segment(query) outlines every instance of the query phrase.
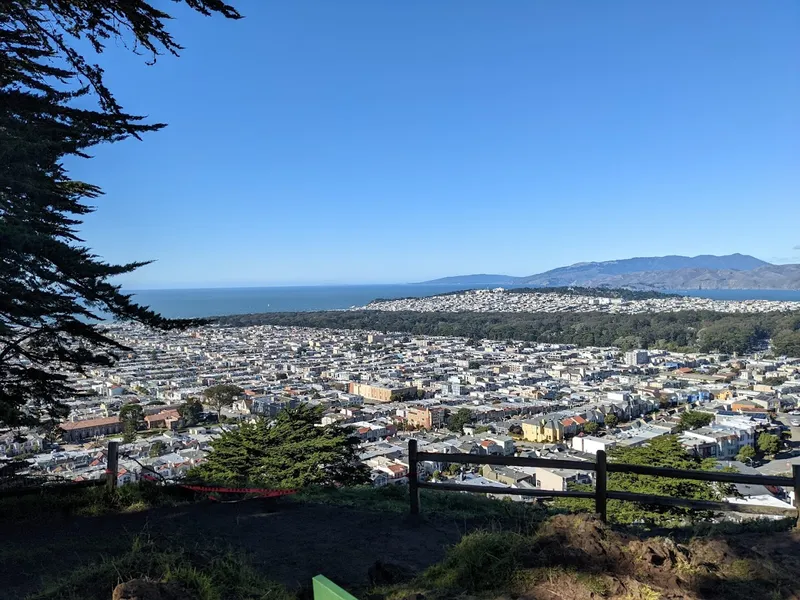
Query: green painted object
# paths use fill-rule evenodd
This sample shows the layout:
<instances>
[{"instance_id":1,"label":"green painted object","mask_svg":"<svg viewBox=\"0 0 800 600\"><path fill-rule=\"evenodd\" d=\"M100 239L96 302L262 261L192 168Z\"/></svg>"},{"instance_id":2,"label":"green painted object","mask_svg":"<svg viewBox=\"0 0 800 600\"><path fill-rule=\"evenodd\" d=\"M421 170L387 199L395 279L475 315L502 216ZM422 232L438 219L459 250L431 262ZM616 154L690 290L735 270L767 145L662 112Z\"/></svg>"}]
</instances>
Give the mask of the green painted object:
<instances>
[{"instance_id":1,"label":"green painted object","mask_svg":"<svg viewBox=\"0 0 800 600\"><path fill-rule=\"evenodd\" d=\"M322 575L318 575L312 579L314 600L357 600L355 597Z\"/></svg>"}]
</instances>

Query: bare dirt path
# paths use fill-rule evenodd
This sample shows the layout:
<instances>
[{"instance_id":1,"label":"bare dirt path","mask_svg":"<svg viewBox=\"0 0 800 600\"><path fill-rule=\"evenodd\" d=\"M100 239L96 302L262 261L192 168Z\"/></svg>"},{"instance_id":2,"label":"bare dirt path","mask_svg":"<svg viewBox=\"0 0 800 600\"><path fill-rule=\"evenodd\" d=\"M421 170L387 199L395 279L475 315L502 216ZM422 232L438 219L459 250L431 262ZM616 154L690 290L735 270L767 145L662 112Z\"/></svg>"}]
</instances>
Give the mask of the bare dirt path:
<instances>
[{"instance_id":1,"label":"bare dirt path","mask_svg":"<svg viewBox=\"0 0 800 600\"><path fill-rule=\"evenodd\" d=\"M364 589L368 583L368 570L377 560L418 571L442 559L447 546L458 542L464 529L452 521L409 523L402 514L365 511L326 505L279 502L273 506L255 501L231 504L205 503L151 510L133 514L78 518L54 522L43 516L42 522L4 523L0 532L0 598L17 599L39 589L44 578L90 564L112 554L130 549L133 538L143 534L187 549L208 547L229 548L249 554L254 564L263 568L267 576L292 588L307 587L314 575L323 574L352 590Z\"/></svg>"}]
</instances>

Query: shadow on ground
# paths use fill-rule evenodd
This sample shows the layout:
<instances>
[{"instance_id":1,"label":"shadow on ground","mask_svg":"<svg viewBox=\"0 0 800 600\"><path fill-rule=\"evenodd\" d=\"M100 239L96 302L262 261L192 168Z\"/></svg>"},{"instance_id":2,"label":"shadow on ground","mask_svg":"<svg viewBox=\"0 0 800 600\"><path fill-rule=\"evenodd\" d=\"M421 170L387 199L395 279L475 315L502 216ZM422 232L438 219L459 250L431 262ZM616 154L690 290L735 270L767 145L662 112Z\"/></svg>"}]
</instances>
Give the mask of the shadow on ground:
<instances>
[{"instance_id":1,"label":"shadow on ground","mask_svg":"<svg viewBox=\"0 0 800 600\"><path fill-rule=\"evenodd\" d=\"M6 523L0 551L0 599L23 598L57 576L129 550L134 540L144 535L161 546L179 547L189 552L212 548L246 553L256 568L262 569L266 577L294 589L306 588L314 575L323 574L352 590L364 590L369 584L369 570L379 560L415 573L442 559L448 546L456 543L464 532L463 525L451 521L411 523L402 515L323 505L282 502L268 504L261 500L229 504L203 503L156 509L130 514L74 518L55 522L43 518L41 522Z\"/></svg>"}]
</instances>

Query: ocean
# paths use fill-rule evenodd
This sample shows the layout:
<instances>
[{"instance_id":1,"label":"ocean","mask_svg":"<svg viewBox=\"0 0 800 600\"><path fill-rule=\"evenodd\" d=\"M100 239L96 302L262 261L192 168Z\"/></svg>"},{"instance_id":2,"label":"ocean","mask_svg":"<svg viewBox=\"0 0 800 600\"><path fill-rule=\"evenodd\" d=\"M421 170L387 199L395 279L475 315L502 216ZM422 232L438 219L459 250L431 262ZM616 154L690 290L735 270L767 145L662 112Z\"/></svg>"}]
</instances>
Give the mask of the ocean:
<instances>
[{"instance_id":1,"label":"ocean","mask_svg":"<svg viewBox=\"0 0 800 600\"><path fill-rule=\"evenodd\" d=\"M384 285L297 286L277 287L182 289L146 290L131 291L137 302L148 306L168 318L191 318L250 313L337 310L364 305L377 298L387 298L420 297L471 288L492 288L498 286L473 286L438 284L388 284ZM755 299L800 301L800 290L685 290L674 292L686 295L724 300L738 300Z\"/></svg>"}]
</instances>

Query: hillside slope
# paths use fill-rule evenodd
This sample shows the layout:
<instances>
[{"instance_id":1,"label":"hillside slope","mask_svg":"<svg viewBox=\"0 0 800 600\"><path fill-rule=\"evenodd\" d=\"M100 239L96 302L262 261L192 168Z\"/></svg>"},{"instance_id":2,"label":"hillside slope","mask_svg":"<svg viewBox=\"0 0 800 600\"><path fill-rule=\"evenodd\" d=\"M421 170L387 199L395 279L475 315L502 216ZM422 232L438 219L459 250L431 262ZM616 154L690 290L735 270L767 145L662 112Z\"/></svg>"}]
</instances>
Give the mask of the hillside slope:
<instances>
[{"instance_id":1,"label":"hillside slope","mask_svg":"<svg viewBox=\"0 0 800 600\"><path fill-rule=\"evenodd\" d=\"M540 274L519 278L519 282L524 284L553 286L586 284L599 279L633 273L650 272L655 273L685 269L700 269L740 271L746 271L769 265L770 264L754 257L740 254L734 254L723 256L703 255L692 257L680 256L646 257L600 262L581 263L548 271Z\"/></svg>"},{"instance_id":2,"label":"hillside slope","mask_svg":"<svg viewBox=\"0 0 800 600\"><path fill-rule=\"evenodd\" d=\"M800 265L774 265L748 255L733 254L725 256L703 255L692 257L681 256L643 257L611 261L580 263L524 277L493 274L478 274L448 277L426 282L427 284L524 286L539 287L579 286L595 287L604 286L646 289L800 289Z\"/></svg>"},{"instance_id":3,"label":"hillside slope","mask_svg":"<svg viewBox=\"0 0 800 600\"><path fill-rule=\"evenodd\" d=\"M768 265L751 270L742 271L727 269L686 268L669 271L647 271L613 275L599 275L581 283L592 287L606 286L636 289L671 290L714 289L778 289L789 290L800 289L800 265Z\"/></svg>"},{"instance_id":4,"label":"hillside slope","mask_svg":"<svg viewBox=\"0 0 800 600\"><path fill-rule=\"evenodd\" d=\"M473 495L423 490L423 519L409 520L406 488L381 488L317 489L271 505L258 499L234 504L200 503L133 513L64 519L38 511L35 520L6 522L0 555L0 598L39 600L108 600L116 583L137 578L182 580L196 588L210 577L217 592L194 595L199 600L300 600L310 597L310 579L322 573L361 599L401 600L423 594L426 600L513 597L541 600L572 599L652 600L659 599L800 599L800 532L791 529L792 521L702 524L657 535L629 533L604 525L592 514L553 515L531 504L493 500Z\"/></svg>"},{"instance_id":5,"label":"hillside slope","mask_svg":"<svg viewBox=\"0 0 800 600\"><path fill-rule=\"evenodd\" d=\"M614 600L728 600L741 598L771 600L800 598L800 564L796 558L800 549L800 534L794 531L769 531L769 524L760 523L761 531L749 533L744 525L736 533L696 535L673 531L667 536L641 536L622 533L602 524L596 517L588 515L558 515L543 523L534 535L519 535L508 532L480 532L467 535L449 551L443 562L430 568L412 582L387 588L376 600L399 600L421 594L428 600L455 600L464 596L482 598L515 597L539 600L592 600L603 598Z\"/></svg>"}]
</instances>

